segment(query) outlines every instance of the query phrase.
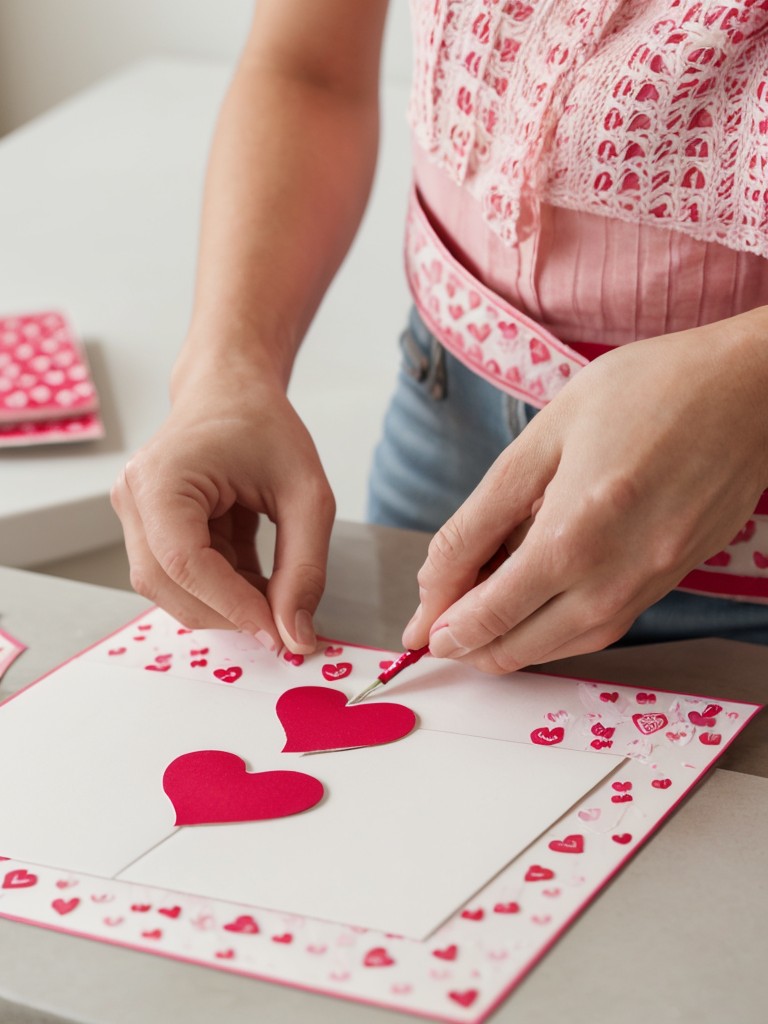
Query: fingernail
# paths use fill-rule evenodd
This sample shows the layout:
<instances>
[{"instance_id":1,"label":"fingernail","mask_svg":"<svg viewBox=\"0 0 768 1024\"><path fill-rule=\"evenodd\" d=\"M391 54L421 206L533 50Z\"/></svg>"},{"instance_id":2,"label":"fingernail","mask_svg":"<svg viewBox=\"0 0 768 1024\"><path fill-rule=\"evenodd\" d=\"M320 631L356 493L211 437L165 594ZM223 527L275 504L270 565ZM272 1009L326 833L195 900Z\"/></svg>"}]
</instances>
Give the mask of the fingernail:
<instances>
[{"instance_id":1,"label":"fingernail","mask_svg":"<svg viewBox=\"0 0 768 1024\"><path fill-rule=\"evenodd\" d=\"M412 646L410 645L409 640L411 633L416 630L421 619L422 618L423 610L420 604L407 624L403 632L403 642L406 647Z\"/></svg>"},{"instance_id":2,"label":"fingernail","mask_svg":"<svg viewBox=\"0 0 768 1024\"><path fill-rule=\"evenodd\" d=\"M469 653L469 649L460 645L450 631L450 629L447 625L439 628L431 634L429 641L429 646L431 654L436 657L447 658L457 658Z\"/></svg>"},{"instance_id":3,"label":"fingernail","mask_svg":"<svg viewBox=\"0 0 768 1024\"><path fill-rule=\"evenodd\" d=\"M314 650L316 643L316 637L312 617L308 611L302 609L297 612L295 619L295 637L299 644Z\"/></svg>"},{"instance_id":4,"label":"fingernail","mask_svg":"<svg viewBox=\"0 0 768 1024\"><path fill-rule=\"evenodd\" d=\"M267 650L274 653L277 648L274 640L268 632L264 630L258 630L254 635L256 640Z\"/></svg>"}]
</instances>

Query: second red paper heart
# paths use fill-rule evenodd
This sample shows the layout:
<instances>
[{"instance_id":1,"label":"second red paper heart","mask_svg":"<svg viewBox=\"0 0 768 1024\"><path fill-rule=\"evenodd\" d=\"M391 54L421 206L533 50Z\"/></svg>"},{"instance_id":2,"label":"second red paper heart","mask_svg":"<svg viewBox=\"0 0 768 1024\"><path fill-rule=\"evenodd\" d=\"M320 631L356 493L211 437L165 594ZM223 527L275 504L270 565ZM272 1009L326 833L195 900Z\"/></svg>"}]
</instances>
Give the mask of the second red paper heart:
<instances>
[{"instance_id":1,"label":"second red paper heart","mask_svg":"<svg viewBox=\"0 0 768 1024\"><path fill-rule=\"evenodd\" d=\"M391 703L373 703L348 707L346 695L342 691L320 686L302 686L287 691L277 700L276 711L286 734L286 743L282 751L301 753L346 749L384 744L400 739L412 731L416 723L415 713L403 705Z\"/></svg>"}]
</instances>

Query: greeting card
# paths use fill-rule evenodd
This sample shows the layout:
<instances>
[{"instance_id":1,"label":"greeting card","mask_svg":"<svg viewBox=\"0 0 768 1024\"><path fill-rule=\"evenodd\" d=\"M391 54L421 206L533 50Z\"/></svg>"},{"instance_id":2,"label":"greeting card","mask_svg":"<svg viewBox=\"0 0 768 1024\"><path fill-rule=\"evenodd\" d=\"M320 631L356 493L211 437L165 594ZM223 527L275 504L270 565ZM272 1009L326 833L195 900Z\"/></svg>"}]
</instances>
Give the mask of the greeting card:
<instances>
[{"instance_id":1,"label":"greeting card","mask_svg":"<svg viewBox=\"0 0 768 1024\"><path fill-rule=\"evenodd\" d=\"M0 771L7 784L0 797L0 915L224 969L450 1021L481 1021L710 766L756 711L758 706L528 674L493 678L427 658L360 705L346 706L349 697L378 675L393 654L328 641L314 657L272 656L243 634L221 631L189 631L155 609L0 706Z\"/></svg>"}]
</instances>

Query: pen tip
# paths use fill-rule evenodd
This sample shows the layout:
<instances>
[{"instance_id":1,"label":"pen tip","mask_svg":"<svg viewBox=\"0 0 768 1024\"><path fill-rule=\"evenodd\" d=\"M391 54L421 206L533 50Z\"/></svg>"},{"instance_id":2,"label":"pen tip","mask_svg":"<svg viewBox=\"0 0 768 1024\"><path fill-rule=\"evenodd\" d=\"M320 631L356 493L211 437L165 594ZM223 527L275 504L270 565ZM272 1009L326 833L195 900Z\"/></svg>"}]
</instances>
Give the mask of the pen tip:
<instances>
[{"instance_id":1,"label":"pen tip","mask_svg":"<svg viewBox=\"0 0 768 1024\"><path fill-rule=\"evenodd\" d=\"M352 698L347 701L347 707L352 706L362 702L364 700L378 688L382 684L382 680L378 679L375 682Z\"/></svg>"}]
</instances>

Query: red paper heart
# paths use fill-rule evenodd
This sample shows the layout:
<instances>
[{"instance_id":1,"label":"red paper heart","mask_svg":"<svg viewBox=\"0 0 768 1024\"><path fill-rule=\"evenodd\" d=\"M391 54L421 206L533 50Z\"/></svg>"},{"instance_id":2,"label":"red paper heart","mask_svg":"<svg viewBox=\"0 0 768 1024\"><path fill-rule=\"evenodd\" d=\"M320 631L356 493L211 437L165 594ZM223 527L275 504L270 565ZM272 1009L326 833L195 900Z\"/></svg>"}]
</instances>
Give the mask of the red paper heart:
<instances>
[{"instance_id":1,"label":"red paper heart","mask_svg":"<svg viewBox=\"0 0 768 1024\"><path fill-rule=\"evenodd\" d=\"M672 780L668 778L664 778L660 779L655 779L651 782L652 787L660 789L665 789L669 788L672 784Z\"/></svg>"},{"instance_id":2,"label":"red paper heart","mask_svg":"<svg viewBox=\"0 0 768 1024\"><path fill-rule=\"evenodd\" d=\"M484 917L484 912L482 908L472 910L468 909L462 910L461 916L463 919L475 921L481 921Z\"/></svg>"},{"instance_id":3,"label":"red paper heart","mask_svg":"<svg viewBox=\"0 0 768 1024\"><path fill-rule=\"evenodd\" d=\"M624 833L620 834L614 834L611 839L618 844L624 845L629 843L632 839L632 835L628 833Z\"/></svg>"},{"instance_id":4,"label":"red paper heart","mask_svg":"<svg viewBox=\"0 0 768 1024\"><path fill-rule=\"evenodd\" d=\"M584 850L584 837L580 834L567 835L563 840L553 840L548 844L550 849L556 852L581 854Z\"/></svg>"},{"instance_id":5,"label":"red paper heart","mask_svg":"<svg viewBox=\"0 0 768 1024\"><path fill-rule=\"evenodd\" d=\"M432 955L440 959L452 961L455 960L458 952L458 947L454 944L453 944L443 949L437 949L432 951Z\"/></svg>"},{"instance_id":6,"label":"red paper heart","mask_svg":"<svg viewBox=\"0 0 768 1024\"><path fill-rule=\"evenodd\" d=\"M715 704L708 704L703 711L703 715L707 717L715 717L723 711L722 706Z\"/></svg>"},{"instance_id":7,"label":"red paper heart","mask_svg":"<svg viewBox=\"0 0 768 1024\"><path fill-rule=\"evenodd\" d=\"M531 732L530 738L533 743L550 746L561 743L564 738L564 731L562 727L558 727L551 729L545 727L541 727Z\"/></svg>"},{"instance_id":8,"label":"red paper heart","mask_svg":"<svg viewBox=\"0 0 768 1024\"><path fill-rule=\"evenodd\" d=\"M308 810L319 802L324 792L322 782L309 775L292 771L247 772L244 760L233 753L217 750L192 751L177 758L165 769L162 786L176 810L176 825L189 825L262 820L288 816Z\"/></svg>"},{"instance_id":9,"label":"red paper heart","mask_svg":"<svg viewBox=\"0 0 768 1024\"><path fill-rule=\"evenodd\" d=\"M600 692L599 699L604 702L609 702L613 703L617 702L618 698L618 692Z\"/></svg>"},{"instance_id":10,"label":"red paper heart","mask_svg":"<svg viewBox=\"0 0 768 1024\"><path fill-rule=\"evenodd\" d=\"M329 658L339 657L343 652L343 646L336 646L330 645L325 648L324 655Z\"/></svg>"},{"instance_id":11,"label":"red paper heart","mask_svg":"<svg viewBox=\"0 0 768 1024\"><path fill-rule=\"evenodd\" d=\"M637 703L642 704L649 704L656 703L656 695L652 693L639 692L636 697Z\"/></svg>"},{"instance_id":12,"label":"red paper heart","mask_svg":"<svg viewBox=\"0 0 768 1024\"><path fill-rule=\"evenodd\" d=\"M293 935L290 933L283 933L283 934L271 936L271 941L282 944L291 944L293 941Z\"/></svg>"},{"instance_id":13,"label":"red paper heart","mask_svg":"<svg viewBox=\"0 0 768 1024\"><path fill-rule=\"evenodd\" d=\"M181 912L181 907L177 905L169 908L159 908L157 912L171 919L176 919L180 916Z\"/></svg>"},{"instance_id":14,"label":"red paper heart","mask_svg":"<svg viewBox=\"0 0 768 1024\"><path fill-rule=\"evenodd\" d=\"M347 707L347 696L341 691L319 686L303 686L290 689L281 695L276 705L276 711L286 734L285 752L327 751L382 744L398 740L412 731L416 723L416 716L412 710L399 704L375 702Z\"/></svg>"}]
</instances>

